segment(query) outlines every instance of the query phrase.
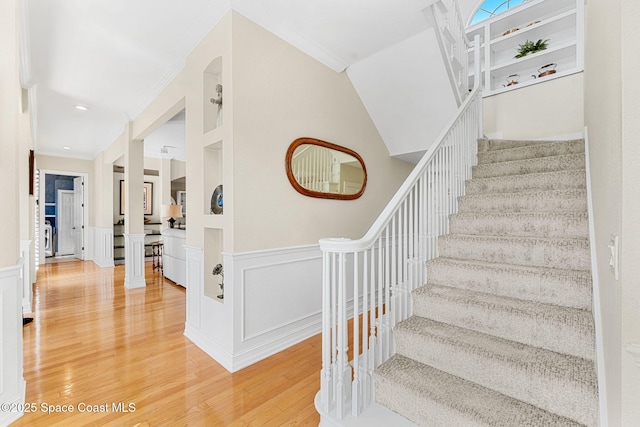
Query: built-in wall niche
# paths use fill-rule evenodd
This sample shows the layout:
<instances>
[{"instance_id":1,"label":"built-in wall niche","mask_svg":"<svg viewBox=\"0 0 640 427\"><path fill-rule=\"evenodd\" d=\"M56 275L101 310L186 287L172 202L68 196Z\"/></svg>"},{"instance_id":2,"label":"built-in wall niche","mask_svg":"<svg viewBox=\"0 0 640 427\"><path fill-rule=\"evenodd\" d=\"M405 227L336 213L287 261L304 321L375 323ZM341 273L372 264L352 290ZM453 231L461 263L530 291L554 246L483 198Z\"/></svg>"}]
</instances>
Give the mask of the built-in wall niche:
<instances>
[{"instance_id":1,"label":"built-in wall niche","mask_svg":"<svg viewBox=\"0 0 640 427\"><path fill-rule=\"evenodd\" d=\"M208 65L203 74L203 132L206 133L221 126L223 122L223 101L222 62L222 57L217 57Z\"/></svg>"},{"instance_id":2,"label":"built-in wall niche","mask_svg":"<svg viewBox=\"0 0 640 427\"><path fill-rule=\"evenodd\" d=\"M223 291L220 286L223 281L224 267L222 254L223 244L223 230L219 229L205 228L204 245L204 262L205 266L204 283L204 294L209 297L219 302L223 302ZM218 264L222 264L222 274L213 274L215 269Z\"/></svg>"},{"instance_id":3,"label":"built-in wall niche","mask_svg":"<svg viewBox=\"0 0 640 427\"><path fill-rule=\"evenodd\" d=\"M205 215L213 215L212 200L215 191L218 186L223 184L222 179L222 142L218 141L209 145L204 148L203 153L204 205Z\"/></svg>"}]
</instances>

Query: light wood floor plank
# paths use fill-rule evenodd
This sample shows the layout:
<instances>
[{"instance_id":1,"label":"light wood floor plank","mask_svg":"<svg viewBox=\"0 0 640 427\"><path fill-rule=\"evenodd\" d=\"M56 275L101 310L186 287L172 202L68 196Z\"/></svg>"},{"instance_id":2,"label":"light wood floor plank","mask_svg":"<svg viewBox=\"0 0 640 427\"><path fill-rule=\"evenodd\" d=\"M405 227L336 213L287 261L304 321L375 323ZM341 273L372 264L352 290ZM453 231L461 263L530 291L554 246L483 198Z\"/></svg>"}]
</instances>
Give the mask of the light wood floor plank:
<instances>
[{"instance_id":1,"label":"light wood floor plank","mask_svg":"<svg viewBox=\"0 0 640 427\"><path fill-rule=\"evenodd\" d=\"M147 287L125 291L123 266L102 270L90 262L77 261L45 265L39 271L34 293L35 321L24 327L24 376L27 383L26 402L36 404L37 411L26 414L11 426L187 426L243 426L318 425L319 417L313 405L314 396L319 389L321 339L318 335L232 375L183 336L185 318L185 289L165 279L147 265ZM72 405L75 412L46 414L41 410L48 405ZM109 412L99 413L78 411L80 404L107 405ZM135 412L113 412L112 403L135 404Z\"/></svg>"}]
</instances>

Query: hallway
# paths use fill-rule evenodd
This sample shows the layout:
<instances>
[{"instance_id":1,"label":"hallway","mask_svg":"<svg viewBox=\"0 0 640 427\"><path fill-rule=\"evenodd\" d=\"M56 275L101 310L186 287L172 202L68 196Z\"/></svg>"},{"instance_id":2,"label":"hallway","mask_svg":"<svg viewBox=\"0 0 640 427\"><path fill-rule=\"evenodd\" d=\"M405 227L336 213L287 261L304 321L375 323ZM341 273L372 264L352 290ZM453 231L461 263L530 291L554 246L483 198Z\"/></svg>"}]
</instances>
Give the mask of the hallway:
<instances>
[{"instance_id":1,"label":"hallway","mask_svg":"<svg viewBox=\"0 0 640 427\"><path fill-rule=\"evenodd\" d=\"M11 426L92 425L127 425L131 426L186 425L229 426L261 425L318 425L319 417L313 406L313 399L319 387L320 357L320 334L232 375L183 336L185 317L185 290L151 271L151 263L146 263L147 288L124 290L124 266L101 270L91 262L78 261L44 265L40 270L34 292L34 321L24 327L24 377L27 383L26 401L33 413L27 413Z\"/></svg>"}]
</instances>

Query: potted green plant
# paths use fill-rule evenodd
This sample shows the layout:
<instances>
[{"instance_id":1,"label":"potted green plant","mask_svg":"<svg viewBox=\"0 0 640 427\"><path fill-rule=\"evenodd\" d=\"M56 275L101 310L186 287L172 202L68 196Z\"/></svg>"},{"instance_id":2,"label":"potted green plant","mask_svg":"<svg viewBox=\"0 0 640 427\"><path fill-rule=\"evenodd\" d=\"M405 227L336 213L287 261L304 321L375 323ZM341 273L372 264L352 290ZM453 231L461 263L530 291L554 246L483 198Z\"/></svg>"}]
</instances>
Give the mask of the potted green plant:
<instances>
[{"instance_id":1,"label":"potted green plant","mask_svg":"<svg viewBox=\"0 0 640 427\"><path fill-rule=\"evenodd\" d=\"M521 58L529 54L538 52L539 51L547 49L549 39L544 40L540 38L537 42L527 40L524 44L519 45L518 49L518 53L514 58Z\"/></svg>"}]
</instances>

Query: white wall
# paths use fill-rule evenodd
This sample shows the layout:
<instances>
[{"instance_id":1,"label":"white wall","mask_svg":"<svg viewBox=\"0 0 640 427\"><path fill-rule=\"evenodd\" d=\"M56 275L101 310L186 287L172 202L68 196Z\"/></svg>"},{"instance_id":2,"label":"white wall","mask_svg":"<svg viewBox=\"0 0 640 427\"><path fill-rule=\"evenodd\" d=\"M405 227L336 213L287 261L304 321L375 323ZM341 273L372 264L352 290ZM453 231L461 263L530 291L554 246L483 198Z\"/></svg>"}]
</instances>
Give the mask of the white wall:
<instances>
[{"instance_id":1,"label":"white wall","mask_svg":"<svg viewBox=\"0 0 640 427\"><path fill-rule=\"evenodd\" d=\"M20 198L18 192L19 162L28 162L28 157L21 151L19 114L21 93L18 75L18 57L17 0L0 1L0 80L0 179L3 184L2 193L5 206L13 207L13 213L4 216L2 241L0 251L0 403L17 404L24 403L25 395L25 385L23 377L21 316L22 310L22 284L20 280L20 270L21 266L17 264L20 253L20 225L22 220L30 220L21 218ZM20 412L11 412L3 410L0 414L0 425L7 425L20 416Z\"/></svg>"},{"instance_id":2,"label":"white wall","mask_svg":"<svg viewBox=\"0 0 640 427\"><path fill-rule=\"evenodd\" d=\"M583 74L579 73L557 79L484 98L483 102L484 116L484 131L486 135L509 139L541 139L560 136L582 134L584 127L584 93Z\"/></svg>"},{"instance_id":3,"label":"white wall","mask_svg":"<svg viewBox=\"0 0 640 427\"><path fill-rule=\"evenodd\" d=\"M640 372L624 347L633 342L640 342L640 329L638 313L639 292L638 288L640 236L638 230L638 197L637 184L639 180L638 164L640 160L638 149L639 112L637 103L639 86L637 76L639 62L637 47L639 40L637 19L640 15L637 2L625 2L621 0L590 0L586 8L585 64L585 122L589 129L591 145L591 161L596 233L595 245L598 256L600 295L602 303L609 426L634 426L640 424ZM617 281L608 266L609 257L608 248L611 236L619 236L621 244L620 277Z\"/></svg>"},{"instance_id":4,"label":"white wall","mask_svg":"<svg viewBox=\"0 0 640 427\"><path fill-rule=\"evenodd\" d=\"M640 27L637 22L640 15L640 2L621 1L621 45L622 140L622 226L621 256L622 289L622 343L624 351L622 361L622 422L624 426L640 425L640 354L635 359L626 351L629 345L640 345L640 288L639 284L640 268L640 201L638 185L640 181L640 104L640 84L637 79L640 72L640 55L638 55L638 45L640 41Z\"/></svg>"},{"instance_id":5,"label":"white wall","mask_svg":"<svg viewBox=\"0 0 640 427\"><path fill-rule=\"evenodd\" d=\"M233 14L233 155L236 160L233 164L234 230L233 252L240 252L312 244L325 237L340 237L359 238L364 234L412 168L410 164L391 158L380 136L347 75L335 72L241 15ZM352 201L316 199L298 194L287 180L284 161L288 146L298 137L312 137L347 147L359 153L364 160L368 175L367 186L362 198Z\"/></svg>"},{"instance_id":6,"label":"white wall","mask_svg":"<svg viewBox=\"0 0 640 427\"><path fill-rule=\"evenodd\" d=\"M415 163L440 133L457 109L451 88L433 30L430 29L377 53L350 66L347 72L383 140L392 156L412 159Z\"/></svg>"}]
</instances>

